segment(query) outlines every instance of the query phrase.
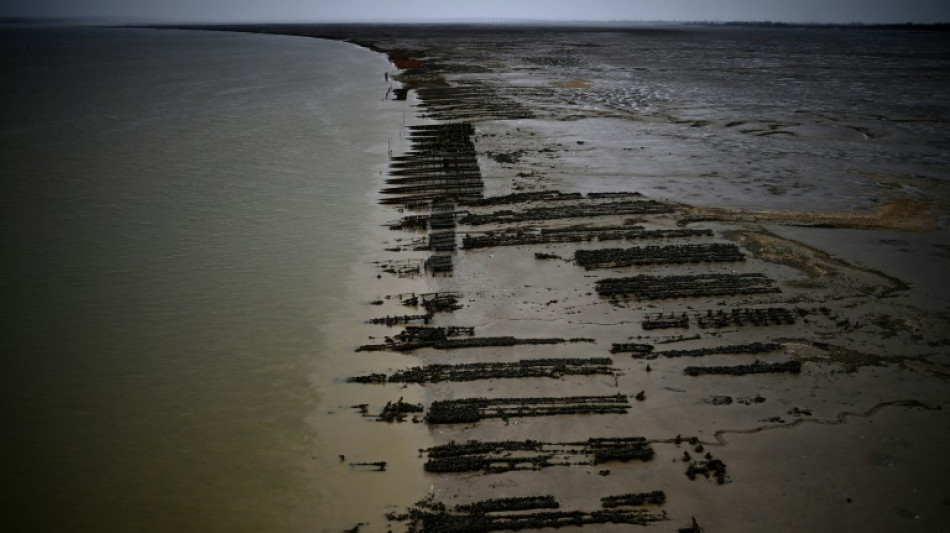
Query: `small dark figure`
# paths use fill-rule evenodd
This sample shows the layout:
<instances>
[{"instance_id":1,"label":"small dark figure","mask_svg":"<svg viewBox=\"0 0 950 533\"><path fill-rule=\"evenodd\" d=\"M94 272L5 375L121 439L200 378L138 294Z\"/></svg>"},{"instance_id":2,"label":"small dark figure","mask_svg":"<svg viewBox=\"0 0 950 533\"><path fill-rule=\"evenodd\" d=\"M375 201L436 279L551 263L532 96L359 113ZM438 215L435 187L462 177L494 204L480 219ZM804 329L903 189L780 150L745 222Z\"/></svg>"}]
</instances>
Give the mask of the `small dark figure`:
<instances>
[{"instance_id":1,"label":"small dark figure","mask_svg":"<svg viewBox=\"0 0 950 533\"><path fill-rule=\"evenodd\" d=\"M680 528L678 533L702 533L703 529L698 524L695 518L693 516L692 521L692 527L686 528Z\"/></svg>"}]
</instances>

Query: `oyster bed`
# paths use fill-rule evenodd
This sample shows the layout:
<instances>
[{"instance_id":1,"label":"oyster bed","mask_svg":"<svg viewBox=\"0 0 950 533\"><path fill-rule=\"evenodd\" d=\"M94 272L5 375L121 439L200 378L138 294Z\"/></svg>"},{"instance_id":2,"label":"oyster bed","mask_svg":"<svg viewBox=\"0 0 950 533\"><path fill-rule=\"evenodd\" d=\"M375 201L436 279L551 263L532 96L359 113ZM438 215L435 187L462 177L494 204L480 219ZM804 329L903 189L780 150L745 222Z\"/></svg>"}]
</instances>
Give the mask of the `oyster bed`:
<instances>
[{"instance_id":1,"label":"oyster bed","mask_svg":"<svg viewBox=\"0 0 950 533\"><path fill-rule=\"evenodd\" d=\"M375 261L381 281L362 295L379 309L368 313L372 335L393 339L354 355L368 371L352 385L371 398L356 411L337 414L339 431L359 432L360 417L387 421L394 436L412 434L433 444L417 454L379 445L388 466L373 479L399 484L394 465L420 474L431 488L409 509L385 512L388 502L352 501L366 511L359 531L625 530L623 524L682 531L936 531L947 524L946 455L938 449L949 437L950 295L944 274L950 270L950 152L945 145L950 132L950 46L943 33L861 29L602 26L594 27L289 25L224 28L346 40L388 55L394 67L381 80L381 92L409 114L380 190L380 209L391 209L387 241ZM406 386L420 402L382 401ZM616 241L638 241L635 248L619 248ZM633 357L602 359L611 353L631 353Z\"/></svg>"}]
</instances>

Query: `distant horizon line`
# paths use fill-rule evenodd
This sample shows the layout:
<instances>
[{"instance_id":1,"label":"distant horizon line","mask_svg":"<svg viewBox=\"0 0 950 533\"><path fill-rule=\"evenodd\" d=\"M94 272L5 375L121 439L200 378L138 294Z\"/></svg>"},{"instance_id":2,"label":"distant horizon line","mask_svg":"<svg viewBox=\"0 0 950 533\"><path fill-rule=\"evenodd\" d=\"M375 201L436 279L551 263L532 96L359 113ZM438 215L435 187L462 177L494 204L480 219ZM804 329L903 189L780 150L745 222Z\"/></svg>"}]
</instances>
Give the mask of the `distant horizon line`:
<instances>
[{"instance_id":1,"label":"distant horizon line","mask_svg":"<svg viewBox=\"0 0 950 533\"><path fill-rule=\"evenodd\" d=\"M852 21L848 22L791 22L779 20L739 20L615 19L606 20L590 19L537 19L493 17L430 19L390 19L368 20L340 19L308 20L208 20L162 19L126 16L90 17L28 17L0 16L0 24L28 24L32 25L51 24L84 25L107 23L113 24L168 25L260 25L264 24L285 25L316 24L359 24L425 25L458 24L507 25L521 24L536 25L705 25L771 27L816 27L820 26L841 27L933 27L950 26L950 21L930 22L901 21L881 22Z\"/></svg>"}]
</instances>

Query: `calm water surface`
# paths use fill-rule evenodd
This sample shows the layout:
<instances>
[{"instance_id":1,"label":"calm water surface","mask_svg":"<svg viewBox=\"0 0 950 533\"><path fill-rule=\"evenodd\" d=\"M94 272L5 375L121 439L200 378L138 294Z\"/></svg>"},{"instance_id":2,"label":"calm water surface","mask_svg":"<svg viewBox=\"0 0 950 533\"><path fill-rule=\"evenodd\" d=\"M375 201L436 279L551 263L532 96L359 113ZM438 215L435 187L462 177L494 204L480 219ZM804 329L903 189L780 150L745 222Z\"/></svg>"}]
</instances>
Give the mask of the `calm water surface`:
<instances>
[{"instance_id":1,"label":"calm water surface","mask_svg":"<svg viewBox=\"0 0 950 533\"><path fill-rule=\"evenodd\" d=\"M0 123L5 319L0 380L4 426L4 521L18 531L294 531L321 525L320 491L326 483L314 459L322 430L312 417L319 404L318 369L328 315L346 299L344 284L367 245L362 213L371 208L375 166L385 162L387 138L400 119L383 107L385 59L352 45L311 39L198 32L102 29L3 30Z\"/></svg>"}]
</instances>

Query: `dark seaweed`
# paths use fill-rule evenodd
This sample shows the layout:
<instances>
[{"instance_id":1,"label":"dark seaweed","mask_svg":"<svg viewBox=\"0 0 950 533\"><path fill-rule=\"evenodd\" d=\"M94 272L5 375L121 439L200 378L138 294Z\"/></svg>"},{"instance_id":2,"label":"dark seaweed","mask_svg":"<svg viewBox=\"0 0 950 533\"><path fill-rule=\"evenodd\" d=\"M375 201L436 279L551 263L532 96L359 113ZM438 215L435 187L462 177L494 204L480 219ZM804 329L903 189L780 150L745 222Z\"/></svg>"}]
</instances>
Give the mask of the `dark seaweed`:
<instances>
[{"instance_id":1,"label":"dark seaweed","mask_svg":"<svg viewBox=\"0 0 950 533\"><path fill-rule=\"evenodd\" d=\"M404 422L408 414L415 413L421 413L424 409L421 404L412 404L405 402L401 398L396 402L387 402L383 409L377 418L378 421L393 422Z\"/></svg>"},{"instance_id":2,"label":"dark seaweed","mask_svg":"<svg viewBox=\"0 0 950 533\"><path fill-rule=\"evenodd\" d=\"M605 497L601 498L602 508L614 508L624 506L640 506L646 504L650 504L661 505L665 503L666 497L664 491L653 491L644 493L630 493L622 495Z\"/></svg>"},{"instance_id":3,"label":"dark seaweed","mask_svg":"<svg viewBox=\"0 0 950 533\"><path fill-rule=\"evenodd\" d=\"M595 465L612 461L626 462L631 460L648 461L654 457L654 451L643 437L590 439L584 442L564 443L548 443L537 441L498 441L492 442L472 441L462 444L451 443L427 449L428 459L424 467L428 472L472 472L497 473L515 470L536 470L550 466L576 464ZM566 457L578 457L578 463L563 462ZM554 462L554 456L561 458L561 462Z\"/></svg>"},{"instance_id":4,"label":"dark seaweed","mask_svg":"<svg viewBox=\"0 0 950 533\"><path fill-rule=\"evenodd\" d=\"M684 357L700 357L721 354L752 354L772 352L782 348L782 344L772 343L763 343L755 342L753 343L703 348L687 350L672 350L657 352L635 352L632 357L642 359L655 359L659 357L673 358Z\"/></svg>"},{"instance_id":5,"label":"dark seaweed","mask_svg":"<svg viewBox=\"0 0 950 533\"><path fill-rule=\"evenodd\" d=\"M626 396L618 394L611 396L587 396L544 398L497 398L493 399L475 398L436 401L431 405L426 421L431 424L456 423L471 423L487 418L502 418L540 416L563 414L625 414L630 406Z\"/></svg>"},{"instance_id":6,"label":"dark seaweed","mask_svg":"<svg viewBox=\"0 0 950 533\"><path fill-rule=\"evenodd\" d=\"M514 223L528 221L536 221L599 216L608 216L638 214L656 214L672 212L672 206L661 202L650 200L636 200L613 202L565 205L561 206L537 207L520 210L501 210L485 214L470 214L459 219L460 224L476 226L485 224Z\"/></svg>"},{"instance_id":7,"label":"dark seaweed","mask_svg":"<svg viewBox=\"0 0 950 533\"><path fill-rule=\"evenodd\" d=\"M545 359L525 360L511 362L458 364L454 365L436 364L399 371L389 376L388 382L415 383L436 383L445 381L454 382L488 379L543 377L556 378L566 375L611 375L617 371L611 367L612 361L608 358L592 358L586 359L564 358L562 359ZM350 378L350 381L359 382L357 378Z\"/></svg>"},{"instance_id":8,"label":"dark seaweed","mask_svg":"<svg viewBox=\"0 0 950 533\"><path fill-rule=\"evenodd\" d=\"M657 276L642 275L633 277L601 279L596 282L596 289L599 295L606 297L631 296L641 299L659 299L747 294L770 293L780 292L772 280L761 274L708 274L706 275Z\"/></svg>"},{"instance_id":9,"label":"dark seaweed","mask_svg":"<svg viewBox=\"0 0 950 533\"><path fill-rule=\"evenodd\" d=\"M685 368L684 372L692 376L697 376L705 374L735 375L738 376L749 374L776 373L787 373L798 374L801 370L801 362L797 361L791 361L776 363L767 363L756 361L752 364L729 366L716 366L702 367L690 366Z\"/></svg>"},{"instance_id":10,"label":"dark seaweed","mask_svg":"<svg viewBox=\"0 0 950 533\"><path fill-rule=\"evenodd\" d=\"M721 262L728 262L745 261L744 257L735 244L708 243L702 244L636 247L627 249L613 248L594 250L576 250L575 255L575 262L586 269L624 267L642 265L686 263Z\"/></svg>"}]
</instances>

